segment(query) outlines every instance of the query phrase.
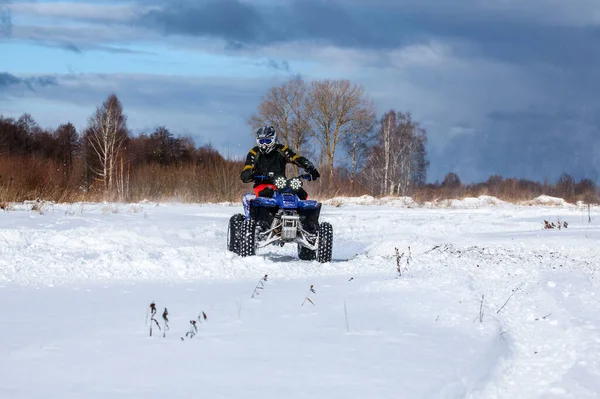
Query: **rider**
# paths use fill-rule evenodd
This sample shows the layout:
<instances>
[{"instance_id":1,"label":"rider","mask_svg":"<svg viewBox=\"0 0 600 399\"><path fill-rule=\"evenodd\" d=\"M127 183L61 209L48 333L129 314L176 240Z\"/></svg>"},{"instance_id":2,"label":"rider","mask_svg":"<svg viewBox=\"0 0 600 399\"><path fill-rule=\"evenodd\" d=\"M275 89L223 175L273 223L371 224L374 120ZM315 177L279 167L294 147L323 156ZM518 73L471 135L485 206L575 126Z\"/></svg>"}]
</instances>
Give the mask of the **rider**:
<instances>
[{"instance_id":1,"label":"rider","mask_svg":"<svg viewBox=\"0 0 600 399\"><path fill-rule=\"evenodd\" d=\"M254 192L257 197L272 197L276 188L271 177L268 177L269 172L273 172L273 176L285 176L286 165L290 163L303 168L310 174L312 180L317 180L320 176L319 172L308 159L297 154L286 145L278 144L277 134L273 126L262 126L256 132L256 139L257 145L251 149L247 155L245 165L240 175L241 179L244 183L254 182ZM307 193L302 187L297 193L299 198L302 200L309 198ZM312 223L308 223L314 228L314 216L309 218ZM264 221L268 222L272 217L271 218L263 217L259 217ZM318 211L316 216L318 219Z\"/></svg>"}]
</instances>

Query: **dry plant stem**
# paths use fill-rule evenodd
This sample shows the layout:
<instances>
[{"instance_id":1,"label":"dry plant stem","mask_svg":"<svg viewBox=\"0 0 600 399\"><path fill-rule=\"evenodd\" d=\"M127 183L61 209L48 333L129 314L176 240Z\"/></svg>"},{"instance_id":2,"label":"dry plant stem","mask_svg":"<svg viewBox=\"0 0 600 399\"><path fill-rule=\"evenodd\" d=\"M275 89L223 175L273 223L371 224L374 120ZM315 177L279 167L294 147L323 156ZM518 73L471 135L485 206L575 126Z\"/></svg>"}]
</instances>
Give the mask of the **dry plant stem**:
<instances>
[{"instance_id":1,"label":"dry plant stem","mask_svg":"<svg viewBox=\"0 0 600 399\"><path fill-rule=\"evenodd\" d=\"M512 297L524 284L525 283L521 283L517 288L513 290L512 294L510 295L506 301L502 306L499 310L498 308L497 314L506 306Z\"/></svg>"},{"instance_id":2,"label":"dry plant stem","mask_svg":"<svg viewBox=\"0 0 600 399\"><path fill-rule=\"evenodd\" d=\"M484 313L483 308L484 299L484 295L482 295L480 307L480 312L479 319L481 324L483 321L483 317Z\"/></svg>"},{"instance_id":3,"label":"dry plant stem","mask_svg":"<svg viewBox=\"0 0 600 399\"><path fill-rule=\"evenodd\" d=\"M344 301L344 307L345 319L347 332L349 332L349 324L347 310L346 301Z\"/></svg>"},{"instance_id":4,"label":"dry plant stem","mask_svg":"<svg viewBox=\"0 0 600 399\"><path fill-rule=\"evenodd\" d=\"M306 301L308 301L312 304L315 305L315 304L310 298L310 293L312 293L316 294L316 292L313 285L310 285L309 290L306 296L304 301L303 301L301 306L303 306L304 305Z\"/></svg>"},{"instance_id":5,"label":"dry plant stem","mask_svg":"<svg viewBox=\"0 0 600 399\"><path fill-rule=\"evenodd\" d=\"M166 331L170 329L168 325L169 320L168 319L168 311L166 306L162 315L163 320L164 324L163 337L166 337Z\"/></svg>"},{"instance_id":6,"label":"dry plant stem","mask_svg":"<svg viewBox=\"0 0 600 399\"><path fill-rule=\"evenodd\" d=\"M395 248L396 258L396 263L397 267L396 271L397 271L399 277L401 277L402 276L401 263L400 264L402 256L403 258L404 253L403 252L400 256L398 248Z\"/></svg>"},{"instance_id":7,"label":"dry plant stem","mask_svg":"<svg viewBox=\"0 0 600 399\"><path fill-rule=\"evenodd\" d=\"M196 320L190 320L190 330L186 333L186 337L188 337L193 338L197 333L197 331ZM182 339L183 341L183 338Z\"/></svg>"},{"instance_id":8,"label":"dry plant stem","mask_svg":"<svg viewBox=\"0 0 600 399\"><path fill-rule=\"evenodd\" d=\"M156 315L157 310L154 302L152 302L150 306L151 314L150 324L150 328L149 333L151 338L152 334L152 329L153 325L152 322L154 322L160 331L161 329L159 322L153 317Z\"/></svg>"},{"instance_id":9,"label":"dry plant stem","mask_svg":"<svg viewBox=\"0 0 600 399\"><path fill-rule=\"evenodd\" d=\"M259 290L263 290L264 288L264 282L266 282L268 278L268 276L266 273L265 276L261 279L258 282L255 288L251 297L252 300L253 298L254 300L255 296L259 295Z\"/></svg>"},{"instance_id":10,"label":"dry plant stem","mask_svg":"<svg viewBox=\"0 0 600 399\"><path fill-rule=\"evenodd\" d=\"M207 320L207 316L205 312L204 311L200 311L202 312L198 315L198 320L201 324L203 320L205 321Z\"/></svg>"}]
</instances>

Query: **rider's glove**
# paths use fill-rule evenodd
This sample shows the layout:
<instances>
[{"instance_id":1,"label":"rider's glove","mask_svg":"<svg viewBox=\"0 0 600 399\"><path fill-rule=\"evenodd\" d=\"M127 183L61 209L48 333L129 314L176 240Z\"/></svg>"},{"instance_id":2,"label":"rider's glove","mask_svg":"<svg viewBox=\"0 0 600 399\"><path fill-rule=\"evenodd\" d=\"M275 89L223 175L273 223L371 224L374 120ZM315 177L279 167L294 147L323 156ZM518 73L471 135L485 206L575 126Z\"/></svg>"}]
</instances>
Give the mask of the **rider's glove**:
<instances>
[{"instance_id":1,"label":"rider's glove","mask_svg":"<svg viewBox=\"0 0 600 399\"><path fill-rule=\"evenodd\" d=\"M255 173L248 169L249 170L244 170L241 175L241 179L244 183L248 183L254 181L255 177Z\"/></svg>"},{"instance_id":2,"label":"rider's glove","mask_svg":"<svg viewBox=\"0 0 600 399\"><path fill-rule=\"evenodd\" d=\"M306 171L311 175L311 180L316 181L320 176L320 175L317 169L314 166L310 168Z\"/></svg>"}]
</instances>

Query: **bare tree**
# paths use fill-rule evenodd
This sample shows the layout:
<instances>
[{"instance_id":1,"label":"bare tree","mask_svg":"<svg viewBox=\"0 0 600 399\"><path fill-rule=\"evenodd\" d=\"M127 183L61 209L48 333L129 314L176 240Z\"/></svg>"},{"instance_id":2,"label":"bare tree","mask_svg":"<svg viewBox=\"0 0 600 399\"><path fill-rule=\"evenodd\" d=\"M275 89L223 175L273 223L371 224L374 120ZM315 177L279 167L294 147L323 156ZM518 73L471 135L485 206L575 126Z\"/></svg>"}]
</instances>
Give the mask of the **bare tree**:
<instances>
[{"instance_id":1,"label":"bare tree","mask_svg":"<svg viewBox=\"0 0 600 399\"><path fill-rule=\"evenodd\" d=\"M92 157L95 162L87 164L91 173L101 180L106 194L110 193L115 186L115 180L120 152L128 135L126 120L121 102L115 94L110 94L102 105L97 107L96 111L89 119L88 126L85 133L85 139L89 147Z\"/></svg>"},{"instance_id":2,"label":"bare tree","mask_svg":"<svg viewBox=\"0 0 600 399\"><path fill-rule=\"evenodd\" d=\"M413 180L414 184L418 186L426 184L427 170L430 164L427 158L426 147L427 141L427 137L425 129L418 129L414 138L415 140L415 150L413 160L414 164L413 173Z\"/></svg>"},{"instance_id":3,"label":"bare tree","mask_svg":"<svg viewBox=\"0 0 600 399\"><path fill-rule=\"evenodd\" d=\"M568 199L574 196L576 183L574 178L570 175L566 173L562 173L556 184L556 195L564 199Z\"/></svg>"},{"instance_id":4,"label":"bare tree","mask_svg":"<svg viewBox=\"0 0 600 399\"><path fill-rule=\"evenodd\" d=\"M23 132L23 137L25 138L23 151L26 153L30 153L33 149L33 144L35 136L41 132L42 130L31 114L27 113L23 113L17 121L17 125L19 129Z\"/></svg>"},{"instance_id":5,"label":"bare tree","mask_svg":"<svg viewBox=\"0 0 600 399\"><path fill-rule=\"evenodd\" d=\"M462 186L462 182L457 174L453 172L449 172L444 178L441 184L441 187L444 188L454 189L459 188Z\"/></svg>"},{"instance_id":6,"label":"bare tree","mask_svg":"<svg viewBox=\"0 0 600 399\"><path fill-rule=\"evenodd\" d=\"M375 111L372 102L368 99L363 87L352 83L348 80L324 80L322 81L313 81L306 99L306 106L309 111L311 126L310 132L320 145L321 155L326 159L331 184L334 176L334 163L336 150L342 139L347 135L365 128L365 122L371 119Z\"/></svg>"},{"instance_id":7,"label":"bare tree","mask_svg":"<svg viewBox=\"0 0 600 399\"><path fill-rule=\"evenodd\" d=\"M286 144L290 145L296 151L301 152L305 148L309 126L309 110L306 106L307 86L305 82L299 77L293 77L282 84L272 87L264 97L259 105L258 112L250 118L249 123L254 129L266 125L272 125L281 136Z\"/></svg>"},{"instance_id":8,"label":"bare tree","mask_svg":"<svg viewBox=\"0 0 600 399\"><path fill-rule=\"evenodd\" d=\"M71 168L73 161L73 159L79 148L79 138L75 126L69 122L68 123L59 125L59 126L54 133L54 136L57 141L58 153L57 151L56 157L57 161L63 165L67 169Z\"/></svg>"}]
</instances>

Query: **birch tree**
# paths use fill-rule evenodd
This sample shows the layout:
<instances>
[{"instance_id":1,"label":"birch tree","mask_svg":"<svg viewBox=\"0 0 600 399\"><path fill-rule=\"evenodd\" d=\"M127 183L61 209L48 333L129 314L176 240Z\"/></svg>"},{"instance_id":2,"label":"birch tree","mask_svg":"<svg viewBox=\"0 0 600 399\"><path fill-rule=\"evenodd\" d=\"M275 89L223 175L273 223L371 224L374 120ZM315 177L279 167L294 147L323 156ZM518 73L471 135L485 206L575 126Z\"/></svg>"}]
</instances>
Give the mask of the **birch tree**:
<instances>
[{"instance_id":1,"label":"birch tree","mask_svg":"<svg viewBox=\"0 0 600 399\"><path fill-rule=\"evenodd\" d=\"M363 121L365 122L344 137L343 142L345 148L348 154L349 171L350 179L350 188L353 193L355 187L355 183L358 174L364 165L369 148L370 142L373 138L373 130L376 123L376 116L373 114L371 119Z\"/></svg>"},{"instance_id":2,"label":"birch tree","mask_svg":"<svg viewBox=\"0 0 600 399\"><path fill-rule=\"evenodd\" d=\"M97 108L95 113L89 118L88 125L84 135L88 150L89 161L87 165L90 173L102 182L105 194L111 193L115 185L118 158L123 148L124 143L128 135L126 120L121 102L115 94L110 94L102 105Z\"/></svg>"},{"instance_id":3,"label":"birch tree","mask_svg":"<svg viewBox=\"0 0 600 399\"><path fill-rule=\"evenodd\" d=\"M407 195L411 193L414 186L425 182L427 168L429 164L426 158L426 131L420 127L418 123L414 121L409 113L403 113L390 110L381 118L376 143L371 147L368 160L364 172L365 178L375 181L380 182L378 190L372 183L373 191L383 195Z\"/></svg>"},{"instance_id":4,"label":"birch tree","mask_svg":"<svg viewBox=\"0 0 600 399\"><path fill-rule=\"evenodd\" d=\"M383 116L381 126L381 135L383 147L383 193L387 195L390 184L390 166L392 157L391 153L392 149L391 140L397 127L396 116L395 112L390 111Z\"/></svg>"}]
</instances>

